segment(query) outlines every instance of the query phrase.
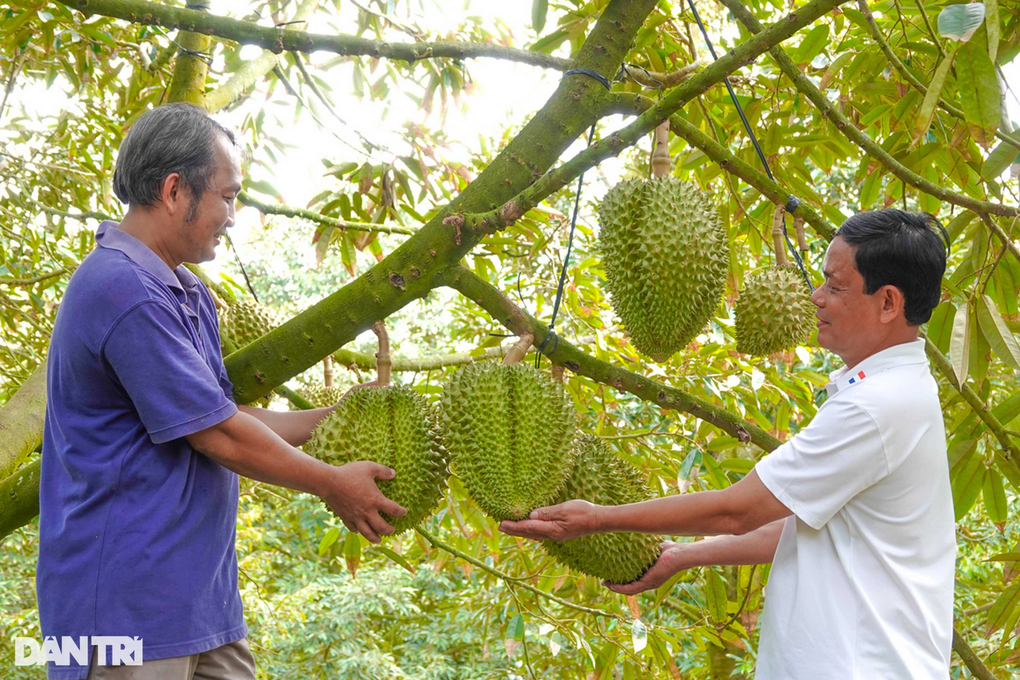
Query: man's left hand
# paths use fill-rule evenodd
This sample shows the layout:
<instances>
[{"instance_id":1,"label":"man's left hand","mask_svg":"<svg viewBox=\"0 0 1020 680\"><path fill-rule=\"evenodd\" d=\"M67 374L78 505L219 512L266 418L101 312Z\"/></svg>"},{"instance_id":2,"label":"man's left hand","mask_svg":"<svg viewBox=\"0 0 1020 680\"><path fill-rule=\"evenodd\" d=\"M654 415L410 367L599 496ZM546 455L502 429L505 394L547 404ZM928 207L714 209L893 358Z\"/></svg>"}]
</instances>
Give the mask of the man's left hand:
<instances>
[{"instance_id":1,"label":"man's left hand","mask_svg":"<svg viewBox=\"0 0 1020 680\"><path fill-rule=\"evenodd\" d=\"M502 521L499 526L500 531L510 535L539 540L550 539L560 541L598 532L600 511L602 507L583 500L572 500L556 505L539 508L531 512L528 519L517 521Z\"/></svg>"}]
</instances>

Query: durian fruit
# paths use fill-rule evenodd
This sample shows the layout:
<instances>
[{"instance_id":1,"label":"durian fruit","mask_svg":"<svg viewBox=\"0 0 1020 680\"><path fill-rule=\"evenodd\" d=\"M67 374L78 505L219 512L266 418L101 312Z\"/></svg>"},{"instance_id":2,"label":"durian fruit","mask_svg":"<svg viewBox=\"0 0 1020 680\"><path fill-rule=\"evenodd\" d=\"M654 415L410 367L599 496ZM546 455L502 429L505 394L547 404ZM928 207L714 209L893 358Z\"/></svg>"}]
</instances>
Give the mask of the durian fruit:
<instances>
[{"instance_id":1,"label":"durian fruit","mask_svg":"<svg viewBox=\"0 0 1020 680\"><path fill-rule=\"evenodd\" d=\"M261 337L269 332L279 325L279 320L273 310L252 300L243 299L231 304L220 311L220 319L221 339L225 339L233 346L234 350L239 349ZM225 353L227 343L223 342Z\"/></svg>"},{"instance_id":2,"label":"durian fruit","mask_svg":"<svg viewBox=\"0 0 1020 680\"><path fill-rule=\"evenodd\" d=\"M378 323L373 330L380 334L380 360L379 385L359 388L350 392L333 413L320 422L303 448L306 452L320 460L335 465L361 460L369 460L393 468L397 473L393 480L377 480L380 491L387 497L405 508L408 512L398 519L383 513L383 517L399 533L413 527L429 516L443 497L447 484L449 472L448 454L442 443L442 425L438 409L409 387L389 384L389 368L383 368L383 354L388 363L389 355L384 331Z\"/></svg>"},{"instance_id":3,"label":"durian fruit","mask_svg":"<svg viewBox=\"0 0 1020 680\"><path fill-rule=\"evenodd\" d=\"M545 540L542 547L555 559L573 570L615 583L629 583L641 577L658 558L663 537L645 533L599 533L561 541ZM620 505L648 500L653 497L640 471L623 459L598 437L583 434L574 442L575 456L571 472L563 489L555 502L560 503L572 499L582 499L600 505Z\"/></svg>"},{"instance_id":4,"label":"durian fruit","mask_svg":"<svg viewBox=\"0 0 1020 680\"><path fill-rule=\"evenodd\" d=\"M723 293L729 258L727 237L710 196L694 184L668 176L668 154L664 165L657 164L656 174L665 171L666 175L647 180L633 179L620 182L606 194L599 208L600 231L598 243L612 305L638 350L656 361L663 362L689 343L704 327L719 304Z\"/></svg>"},{"instance_id":5,"label":"durian fruit","mask_svg":"<svg viewBox=\"0 0 1020 680\"><path fill-rule=\"evenodd\" d=\"M320 408L330 406L337 403L346 391L343 387L335 386L328 387L324 385L314 385L297 390L298 394L311 403L315 407Z\"/></svg>"},{"instance_id":6,"label":"durian fruit","mask_svg":"<svg viewBox=\"0 0 1020 680\"><path fill-rule=\"evenodd\" d=\"M521 520L533 509L550 503L561 489L571 465L571 444L575 433L576 411L562 386L545 373L527 364L479 362L464 367L454 374L445 386L442 401L446 445L450 451L452 467L480 508L496 520Z\"/></svg>"},{"instance_id":7,"label":"durian fruit","mask_svg":"<svg viewBox=\"0 0 1020 680\"><path fill-rule=\"evenodd\" d=\"M793 348L807 339L815 325L815 306L811 303L809 290L799 268L788 264L782 230L784 208L778 205L773 230L773 238L777 265L754 272L747 276L735 306L736 348L738 352L754 356L765 356Z\"/></svg>"}]
</instances>

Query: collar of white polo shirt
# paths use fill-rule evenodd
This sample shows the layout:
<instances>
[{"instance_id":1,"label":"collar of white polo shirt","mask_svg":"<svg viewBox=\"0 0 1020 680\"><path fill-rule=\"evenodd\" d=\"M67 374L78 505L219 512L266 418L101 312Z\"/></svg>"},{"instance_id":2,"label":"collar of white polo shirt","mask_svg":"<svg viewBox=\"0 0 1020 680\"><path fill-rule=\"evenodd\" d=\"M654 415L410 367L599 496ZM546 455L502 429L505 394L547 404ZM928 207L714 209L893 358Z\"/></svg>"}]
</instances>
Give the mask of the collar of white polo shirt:
<instances>
[{"instance_id":1,"label":"collar of white polo shirt","mask_svg":"<svg viewBox=\"0 0 1020 680\"><path fill-rule=\"evenodd\" d=\"M844 367L829 374L830 382L825 386L830 397L843 390L857 385L871 377L893 367L927 362L925 351L925 342L924 338L919 339L896 345L877 352L852 367Z\"/></svg>"}]
</instances>

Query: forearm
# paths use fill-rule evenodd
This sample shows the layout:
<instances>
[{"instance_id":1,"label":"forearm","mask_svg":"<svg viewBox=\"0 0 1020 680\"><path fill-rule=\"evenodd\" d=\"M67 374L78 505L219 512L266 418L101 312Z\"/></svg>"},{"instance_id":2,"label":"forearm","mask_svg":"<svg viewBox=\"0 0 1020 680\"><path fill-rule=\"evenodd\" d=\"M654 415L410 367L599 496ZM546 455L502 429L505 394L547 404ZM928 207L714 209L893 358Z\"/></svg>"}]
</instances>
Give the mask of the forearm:
<instances>
[{"instance_id":1,"label":"forearm","mask_svg":"<svg viewBox=\"0 0 1020 680\"><path fill-rule=\"evenodd\" d=\"M288 444L295 447L300 446L307 442L318 423L332 412L335 407L330 407L298 411L280 412L248 406L238 406L239 410L255 418L265 425Z\"/></svg>"},{"instance_id":2,"label":"forearm","mask_svg":"<svg viewBox=\"0 0 1020 680\"><path fill-rule=\"evenodd\" d=\"M618 532L638 532L657 533L678 536L707 536L737 534L741 532L738 517L732 512L721 491L704 491L671 496L620 506L598 506L597 531L601 533Z\"/></svg>"},{"instance_id":3,"label":"forearm","mask_svg":"<svg viewBox=\"0 0 1020 680\"><path fill-rule=\"evenodd\" d=\"M311 457L295 448L277 434L260 418L250 414L245 410L241 410L219 426L189 438L194 448L218 463L244 477L321 496L330 476L336 472L334 468Z\"/></svg>"},{"instance_id":4,"label":"forearm","mask_svg":"<svg viewBox=\"0 0 1020 680\"><path fill-rule=\"evenodd\" d=\"M750 565L772 563L786 520L780 519L765 525L756 530L740 536L716 536L692 543L682 544L685 568L716 565Z\"/></svg>"}]
</instances>

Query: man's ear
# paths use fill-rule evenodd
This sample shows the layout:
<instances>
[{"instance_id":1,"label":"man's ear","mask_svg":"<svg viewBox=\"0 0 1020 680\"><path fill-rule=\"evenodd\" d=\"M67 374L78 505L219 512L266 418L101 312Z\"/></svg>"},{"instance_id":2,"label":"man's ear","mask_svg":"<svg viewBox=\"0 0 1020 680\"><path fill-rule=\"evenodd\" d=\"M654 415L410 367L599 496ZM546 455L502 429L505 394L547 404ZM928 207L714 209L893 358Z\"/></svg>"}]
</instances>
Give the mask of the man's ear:
<instances>
[{"instance_id":1,"label":"man's ear","mask_svg":"<svg viewBox=\"0 0 1020 680\"><path fill-rule=\"evenodd\" d=\"M881 302L880 321L884 323L891 322L901 315L905 318L905 298L901 290L897 287L890 284L882 287L876 294Z\"/></svg>"},{"instance_id":2,"label":"man's ear","mask_svg":"<svg viewBox=\"0 0 1020 680\"><path fill-rule=\"evenodd\" d=\"M160 189L160 202L171 216L179 210L186 210L188 205L188 192L182 181L179 173L170 173L164 179Z\"/></svg>"}]
</instances>

